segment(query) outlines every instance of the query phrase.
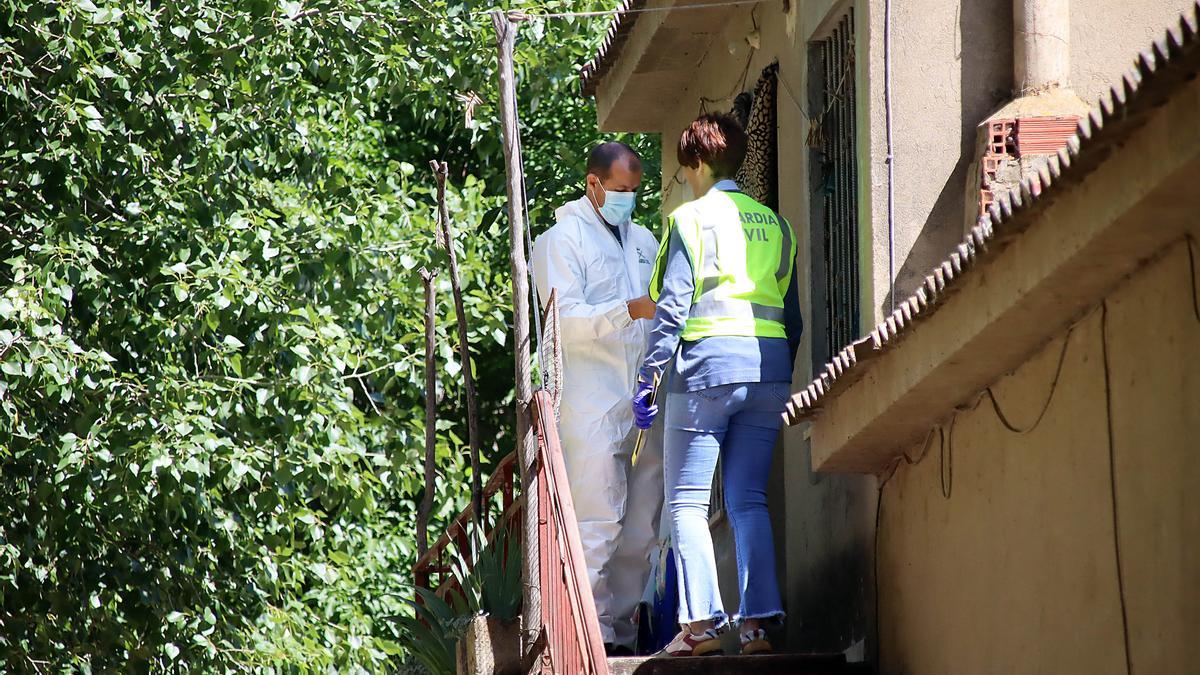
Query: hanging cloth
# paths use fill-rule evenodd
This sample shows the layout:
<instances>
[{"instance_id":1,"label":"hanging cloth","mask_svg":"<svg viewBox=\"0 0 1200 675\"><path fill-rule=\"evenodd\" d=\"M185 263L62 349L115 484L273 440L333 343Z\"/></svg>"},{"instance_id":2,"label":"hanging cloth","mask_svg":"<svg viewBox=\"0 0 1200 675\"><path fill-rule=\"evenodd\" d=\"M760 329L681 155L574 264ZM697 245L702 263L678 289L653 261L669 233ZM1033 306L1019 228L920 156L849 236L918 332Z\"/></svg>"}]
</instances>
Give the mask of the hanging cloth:
<instances>
[{"instance_id":1,"label":"hanging cloth","mask_svg":"<svg viewBox=\"0 0 1200 675\"><path fill-rule=\"evenodd\" d=\"M746 127L748 137L747 152L741 167L734 178L742 191L760 203L778 212L777 137L777 107L776 103L778 63L774 63L764 69L756 85L750 105ZM742 94L736 99L731 113L745 123L745 100Z\"/></svg>"}]
</instances>

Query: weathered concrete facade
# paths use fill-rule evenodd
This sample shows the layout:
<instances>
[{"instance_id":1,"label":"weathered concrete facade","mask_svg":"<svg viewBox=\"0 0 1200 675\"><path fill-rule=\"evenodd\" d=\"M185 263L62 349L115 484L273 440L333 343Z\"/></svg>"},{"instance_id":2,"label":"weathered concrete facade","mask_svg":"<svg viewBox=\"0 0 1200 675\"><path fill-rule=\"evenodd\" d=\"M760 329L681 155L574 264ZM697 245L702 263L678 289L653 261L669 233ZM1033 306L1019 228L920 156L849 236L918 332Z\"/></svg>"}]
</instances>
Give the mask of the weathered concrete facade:
<instances>
[{"instance_id":1,"label":"weathered concrete facade","mask_svg":"<svg viewBox=\"0 0 1200 675\"><path fill-rule=\"evenodd\" d=\"M1193 638L1200 626L1200 587L1193 578L1200 562L1200 499L1191 487L1200 474L1200 369L1194 356L1200 348L1200 224L1195 215L1200 208L1200 133L1194 119L1200 103L1200 47L1193 38L1188 48L1151 54L1119 96L1103 104L1061 174L996 222L989 255L964 272L961 288L868 365L844 388L833 393L815 422L814 451L828 465L886 462L877 532L881 671L898 673L1019 672L1191 672L1200 649Z\"/></svg>"},{"instance_id":2,"label":"weathered concrete facade","mask_svg":"<svg viewBox=\"0 0 1200 675\"><path fill-rule=\"evenodd\" d=\"M1193 273L1184 241L1177 243L1115 290L1095 309L992 388L998 407L1021 434L1007 430L986 397L974 402L905 453L914 464L902 463L883 488L878 545L881 672L922 674L1048 672L1126 673L1125 625L1133 673L1193 673L1200 651L1195 635L1200 626L1200 497L1193 487L1200 478L1200 361L1200 322L1193 312Z\"/></svg>"},{"instance_id":3,"label":"weathered concrete facade","mask_svg":"<svg viewBox=\"0 0 1200 675\"><path fill-rule=\"evenodd\" d=\"M808 424L786 428L772 500L789 620L789 648L876 652L874 566L879 563L881 672L1091 672L1049 653L1057 646L1021 644L1040 612L1048 635L1090 612L1086 638L1106 643L1080 664L1105 663L1121 645L1120 633L1113 644L1107 596L1066 608L1066 597L1107 587L1095 549L1112 540L1094 510L1104 466L1093 466L1103 425L1088 424L1076 450L1049 457L1080 419L1104 420L1091 407L1097 395L1071 359L1096 359L1089 349L1095 330L1080 323L1063 374L1085 379L1051 408L1036 434L994 440L986 407L962 415L954 431L955 481L951 501L938 504L938 444L922 464L900 468L883 492L879 560L875 559L878 478L872 475L814 473L811 436L831 433ZM664 213L691 197L677 170L674 146L681 129L703 110L728 110L736 93L752 88L759 71L778 61L779 211L793 223L798 242L809 242L810 187L808 46L851 8L855 13L859 233L862 327L877 323L890 309L884 73L884 0L770 1L748 8L643 14L596 88L601 129L662 132ZM908 296L959 242L970 215L977 126L1014 97L1014 15L1012 3L983 0L918 0L892 3L891 58L894 176L893 250L897 300ZM1071 5L1069 85L1089 105L1127 70L1133 58L1193 4L1188 0L1101 0ZM1045 381L1037 377L1058 354L1055 341L999 389L1015 420L1027 420ZM1059 560L1058 541L1011 524L1036 525L1021 496L1036 496L1063 516L1062 529L1090 544ZM992 661L994 644L979 645L971 613L993 609L987 626L1000 631L1010 659ZM813 377L811 335L806 335L794 376L798 387ZM813 250L802 245L796 262L802 285L810 283ZM1074 481L1059 484L1090 503L1072 505L1040 472ZM1194 377L1169 393L1200 404ZM974 585L970 564L993 565L995 576ZM996 565L1015 544L1024 567ZM1178 551L1175 560L1198 569L1195 548ZM1063 650L1077 654L1085 638L1074 632ZM1174 617L1197 628L1196 616L1177 606ZM1119 338L1114 322L1109 337L1131 350L1134 338ZM804 315L812 316L811 293L801 290ZM1062 576L1087 573L1090 580L1068 585ZM1071 477L1064 472L1086 460L1088 470ZM686 5L686 1L650 0L647 6ZM1165 451L1164 464L1181 461L1176 451ZM961 561L954 552L961 547L976 557ZM943 401L947 419L959 401ZM1161 548L1180 545L1170 538L1154 543ZM1176 527L1197 534L1193 520ZM1017 489L1019 476L1038 483ZM945 575L956 584L943 592Z\"/></svg>"}]
</instances>

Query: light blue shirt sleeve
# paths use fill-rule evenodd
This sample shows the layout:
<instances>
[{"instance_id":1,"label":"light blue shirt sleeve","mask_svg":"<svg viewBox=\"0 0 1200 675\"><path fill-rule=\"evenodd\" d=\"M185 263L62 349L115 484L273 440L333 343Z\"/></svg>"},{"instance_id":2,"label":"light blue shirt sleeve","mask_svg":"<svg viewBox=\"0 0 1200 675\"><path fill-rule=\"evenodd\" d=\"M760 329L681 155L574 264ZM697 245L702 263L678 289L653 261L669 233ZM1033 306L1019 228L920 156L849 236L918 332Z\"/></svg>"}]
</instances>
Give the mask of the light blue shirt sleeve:
<instances>
[{"instance_id":1,"label":"light blue shirt sleeve","mask_svg":"<svg viewBox=\"0 0 1200 675\"><path fill-rule=\"evenodd\" d=\"M688 252L676 228L672 227L669 234L665 271L648 341L647 350L640 373L641 378L651 382L655 376L661 378L676 351L682 330L688 319L695 289L693 268Z\"/></svg>"}]
</instances>

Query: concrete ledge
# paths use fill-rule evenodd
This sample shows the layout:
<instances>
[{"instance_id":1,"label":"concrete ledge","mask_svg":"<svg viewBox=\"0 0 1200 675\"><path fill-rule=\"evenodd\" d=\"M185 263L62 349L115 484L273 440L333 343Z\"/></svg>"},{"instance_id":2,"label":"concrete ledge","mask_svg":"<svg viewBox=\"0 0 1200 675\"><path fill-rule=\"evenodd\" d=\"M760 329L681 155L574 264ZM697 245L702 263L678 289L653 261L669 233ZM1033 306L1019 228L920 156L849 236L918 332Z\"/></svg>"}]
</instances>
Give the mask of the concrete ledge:
<instances>
[{"instance_id":1,"label":"concrete ledge","mask_svg":"<svg viewBox=\"0 0 1200 675\"><path fill-rule=\"evenodd\" d=\"M874 473L885 471L904 449L920 441L931 427L951 416L953 410L1018 365L1098 302L1149 258L1190 229L1200 229L1200 129L1196 111L1200 109L1200 82L1193 77L1160 101L1096 156L1078 158L1098 165L1076 185L1066 187L1031 214L1029 222L963 278L957 292L911 330L901 343L880 354L858 380L826 400L812 431L812 457L815 470Z\"/></svg>"}]
</instances>

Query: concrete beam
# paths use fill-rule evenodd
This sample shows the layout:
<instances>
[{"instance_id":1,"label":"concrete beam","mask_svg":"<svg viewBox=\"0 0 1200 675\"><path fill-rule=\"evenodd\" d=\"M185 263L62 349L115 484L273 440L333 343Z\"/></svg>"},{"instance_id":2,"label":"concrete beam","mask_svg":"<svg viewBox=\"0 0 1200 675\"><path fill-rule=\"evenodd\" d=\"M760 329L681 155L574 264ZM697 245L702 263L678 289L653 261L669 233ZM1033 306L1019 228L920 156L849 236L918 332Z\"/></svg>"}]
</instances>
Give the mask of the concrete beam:
<instances>
[{"instance_id":1,"label":"concrete beam","mask_svg":"<svg viewBox=\"0 0 1200 675\"><path fill-rule=\"evenodd\" d=\"M738 7L725 6L681 11L648 12L639 16L630 35L622 46L616 62L598 83L595 94L599 130L606 132L662 132L668 125L680 92L685 90L716 37L722 33ZM657 0L646 7L682 7L692 4L706 4L712 0Z\"/></svg>"},{"instance_id":2,"label":"concrete beam","mask_svg":"<svg viewBox=\"0 0 1200 675\"><path fill-rule=\"evenodd\" d=\"M903 449L923 439L932 427L947 420L959 406L1020 364L1109 294L1121 281L1186 231L1200 231L1200 131L1194 112L1200 108L1200 79L1191 79L1129 131L1122 143L1094 149L1109 156L1077 158L1100 164L1078 184L1047 196L1030 226L984 260L963 279L961 289L911 331L904 341L877 357L862 378L825 402L823 412L812 429L812 461L815 470L875 473L887 468ZM1153 358L1153 346L1148 344L1146 358Z\"/></svg>"}]
</instances>

